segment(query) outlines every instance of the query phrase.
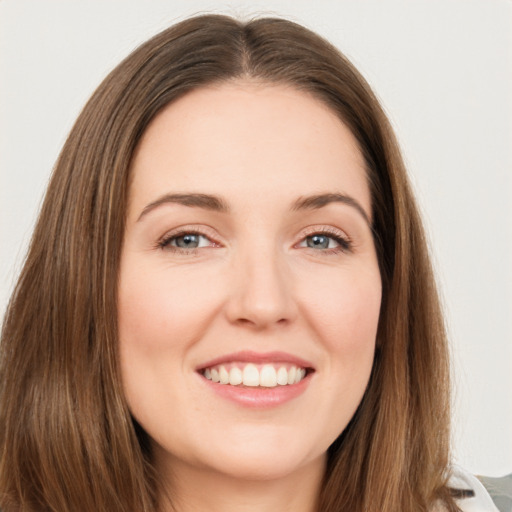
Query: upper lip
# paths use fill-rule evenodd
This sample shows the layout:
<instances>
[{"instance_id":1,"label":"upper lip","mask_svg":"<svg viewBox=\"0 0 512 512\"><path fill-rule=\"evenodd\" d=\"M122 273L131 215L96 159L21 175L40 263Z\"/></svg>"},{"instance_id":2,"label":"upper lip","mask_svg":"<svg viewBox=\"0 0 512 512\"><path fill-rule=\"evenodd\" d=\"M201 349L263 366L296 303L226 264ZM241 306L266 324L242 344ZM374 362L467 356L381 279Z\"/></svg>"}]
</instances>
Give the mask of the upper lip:
<instances>
[{"instance_id":1,"label":"upper lip","mask_svg":"<svg viewBox=\"0 0 512 512\"><path fill-rule=\"evenodd\" d=\"M289 363L298 367L314 369L312 363L306 360L291 354L281 351L261 352L250 351L246 350L220 356L204 363L197 367L198 371L215 366L232 362L263 364L268 363Z\"/></svg>"}]
</instances>

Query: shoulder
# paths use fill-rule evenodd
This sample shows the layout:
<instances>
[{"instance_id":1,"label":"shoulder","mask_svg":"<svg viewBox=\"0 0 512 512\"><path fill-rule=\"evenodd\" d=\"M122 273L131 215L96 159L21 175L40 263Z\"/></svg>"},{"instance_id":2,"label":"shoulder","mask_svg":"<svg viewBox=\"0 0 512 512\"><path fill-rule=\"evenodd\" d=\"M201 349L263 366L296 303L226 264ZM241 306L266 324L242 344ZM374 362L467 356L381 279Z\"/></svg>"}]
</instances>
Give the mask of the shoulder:
<instances>
[{"instance_id":1,"label":"shoulder","mask_svg":"<svg viewBox=\"0 0 512 512\"><path fill-rule=\"evenodd\" d=\"M487 477L479 476L478 478L483 484L489 493L500 512L512 512L512 474L499 478Z\"/></svg>"},{"instance_id":2,"label":"shoulder","mask_svg":"<svg viewBox=\"0 0 512 512\"><path fill-rule=\"evenodd\" d=\"M512 512L512 476L501 478L478 478L457 466L452 466L451 474L448 485L452 488L464 491L469 491L469 495L463 498L457 499L457 503L462 512Z\"/></svg>"}]
</instances>

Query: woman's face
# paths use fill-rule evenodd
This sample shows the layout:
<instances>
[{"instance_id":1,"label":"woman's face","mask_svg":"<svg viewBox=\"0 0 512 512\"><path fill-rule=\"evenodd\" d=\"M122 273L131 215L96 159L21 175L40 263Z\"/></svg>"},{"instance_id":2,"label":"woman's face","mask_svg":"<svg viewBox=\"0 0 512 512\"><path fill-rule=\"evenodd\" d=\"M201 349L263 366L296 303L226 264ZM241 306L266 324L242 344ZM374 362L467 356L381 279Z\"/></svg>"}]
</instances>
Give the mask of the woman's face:
<instances>
[{"instance_id":1,"label":"woman's face","mask_svg":"<svg viewBox=\"0 0 512 512\"><path fill-rule=\"evenodd\" d=\"M327 107L307 94L287 87L243 82L198 89L165 108L147 128L133 160L133 176L120 273L119 296L120 353L123 384L131 412L150 437L158 464L177 470L187 468L244 478L278 478L306 468L324 468L326 450L347 425L363 396L372 367L381 298L381 281L371 231L371 203L363 159L352 134Z\"/></svg>"}]
</instances>

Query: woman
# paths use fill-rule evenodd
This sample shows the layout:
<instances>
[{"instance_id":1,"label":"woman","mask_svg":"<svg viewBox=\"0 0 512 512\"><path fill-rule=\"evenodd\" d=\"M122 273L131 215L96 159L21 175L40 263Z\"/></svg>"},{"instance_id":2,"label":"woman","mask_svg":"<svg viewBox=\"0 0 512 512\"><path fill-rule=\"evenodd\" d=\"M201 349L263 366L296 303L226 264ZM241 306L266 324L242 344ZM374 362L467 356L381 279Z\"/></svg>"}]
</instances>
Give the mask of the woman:
<instances>
[{"instance_id":1,"label":"woman","mask_svg":"<svg viewBox=\"0 0 512 512\"><path fill-rule=\"evenodd\" d=\"M114 70L93 95L75 125L56 165L23 271L3 323L1 364L1 510L115 511L260 510L382 511L458 510L449 482L449 389L446 340L422 228L392 130L372 91L351 64L325 41L305 29L285 20L263 19L244 24L224 16L203 16L182 22L145 43Z\"/></svg>"}]
</instances>

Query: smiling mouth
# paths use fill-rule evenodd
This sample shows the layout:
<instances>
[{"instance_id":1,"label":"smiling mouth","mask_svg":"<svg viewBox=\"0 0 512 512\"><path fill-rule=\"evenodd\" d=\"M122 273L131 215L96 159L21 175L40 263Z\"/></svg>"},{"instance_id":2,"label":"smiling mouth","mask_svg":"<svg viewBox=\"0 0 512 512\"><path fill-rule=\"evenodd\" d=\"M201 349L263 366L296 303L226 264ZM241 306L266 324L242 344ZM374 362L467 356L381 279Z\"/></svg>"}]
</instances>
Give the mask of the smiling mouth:
<instances>
[{"instance_id":1,"label":"smiling mouth","mask_svg":"<svg viewBox=\"0 0 512 512\"><path fill-rule=\"evenodd\" d=\"M263 364L243 363L218 364L216 365L202 369L200 373L203 377L215 383L233 386L246 387L274 388L280 386L288 386L297 384L314 370L310 368L306 368L290 364Z\"/></svg>"}]
</instances>

